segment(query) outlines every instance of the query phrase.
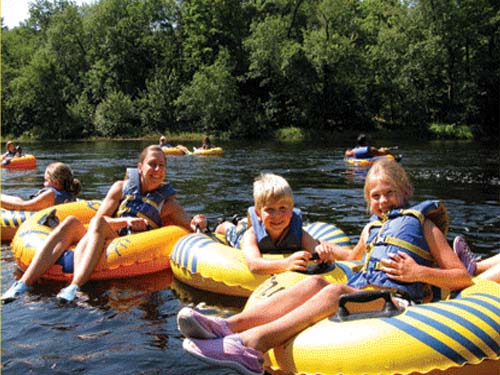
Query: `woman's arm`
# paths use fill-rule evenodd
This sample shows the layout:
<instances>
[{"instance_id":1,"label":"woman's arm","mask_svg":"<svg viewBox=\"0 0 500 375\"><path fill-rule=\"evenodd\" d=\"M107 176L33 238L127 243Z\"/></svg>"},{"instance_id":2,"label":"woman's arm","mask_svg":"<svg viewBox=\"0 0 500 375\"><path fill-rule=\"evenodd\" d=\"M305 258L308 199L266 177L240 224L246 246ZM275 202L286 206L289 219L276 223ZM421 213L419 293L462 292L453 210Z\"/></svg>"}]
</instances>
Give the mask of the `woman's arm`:
<instances>
[{"instance_id":1,"label":"woman's arm","mask_svg":"<svg viewBox=\"0 0 500 375\"><path fill-rule=\"evenodd\" d=\"M109 223L113 230L117 230L127 225L132 226L135 231L145 230L147 222L143 219L128 217L112 217L118 208L122 198L122 192L124 181L121 180L114 183L110 188L96 214L96 217L100 216L105 218L105 220Z\"/></svg>"},{"instance_id":2,"label":"woman's arm","mask_svg":"<svg viewBox=\"0 0 500 375\"><path fill-rule=\"evenodd\" d=\"M186 212L182 206L177 202L175 194L167 199L163 206L161 214L163 226L170 225L175 225L180 226L186 229L191 232L196 232L198 226L203 232L207 227L207 220L204 214L197 214L191 219Z\"/></svg>"},{"instance_id":3,"label":"woman's arm","mask_svg":"<svg viewBox=\"0 0 500 375\"><path fill-rule=\"evenodd\" d=\"M52 190L48 190L28 200L24 200L18 197L9 195L1 194L1 207L5 209L15 210L38 211L51 206L55 205L55 195Z\"/></svg>"}]
</instances>

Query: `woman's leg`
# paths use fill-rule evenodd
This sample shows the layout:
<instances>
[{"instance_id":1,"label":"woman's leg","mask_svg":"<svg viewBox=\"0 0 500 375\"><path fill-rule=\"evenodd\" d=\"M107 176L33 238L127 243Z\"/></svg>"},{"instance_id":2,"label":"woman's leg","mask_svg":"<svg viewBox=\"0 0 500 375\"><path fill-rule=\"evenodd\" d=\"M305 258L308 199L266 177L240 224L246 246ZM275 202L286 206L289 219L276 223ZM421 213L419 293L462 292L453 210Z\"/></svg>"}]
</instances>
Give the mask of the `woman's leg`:
<instances>
[{"instance_id":1,"label":"woman's leg","mask_svg":"<svg viewBox=\"0 0 500 375\"><path fill-rule=\"evenodd\" d=\"M99 260L103 250L105 242L109 239L113 239L117 237L116 233L103 217L94 217L91 221L85 237L83 241L79 242L75 250L74 263L74 273L71 285L81 286L88 280Z\"/></svg>"},{"instance_id":2,"label":"woman's leg","mask_svg":"<svg viewBox=\"0 0 500 375\"><path fill-rule=\"evenodd\" d=\"M500 264L500 253L494 256L486 258L482 260L477 262L476 267L476 275L477 275L484 272L497 265Z\"/></svg>"},{"instance_id":3,"label":"woman's leg","mask_svg":"<svg viewBox=\"0 0 500 375\"><path fill-rule=\"evenodd\" d=\"M500 283L500 253L494 256L483 260L477 263L477 269L476 274L479 274L478 277L495 281Z\"/></svg>"},{"instance_id":4,"label":"woman's leg","mask_svg":"<svg viewBox=\"0 0 500 375\"><path fill-rule=\"evenodd\" d=\"M27 286L31 285L43 275L57 260L61 255L71 244L78 243L85 234L86 230L82 223L75 216L68 216L49 234L43 247L34 257L28 268L25 272L21 279Z\"/></svg>"}]
</instances>

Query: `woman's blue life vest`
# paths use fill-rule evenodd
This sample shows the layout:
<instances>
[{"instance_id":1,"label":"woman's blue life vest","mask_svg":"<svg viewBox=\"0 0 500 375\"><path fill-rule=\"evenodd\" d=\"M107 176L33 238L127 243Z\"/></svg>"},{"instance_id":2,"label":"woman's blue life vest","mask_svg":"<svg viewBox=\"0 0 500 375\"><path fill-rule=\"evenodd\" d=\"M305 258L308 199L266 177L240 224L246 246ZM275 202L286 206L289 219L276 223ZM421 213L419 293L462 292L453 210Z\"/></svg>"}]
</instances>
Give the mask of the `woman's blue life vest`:
<instances>
[{"instance_id":1,"label":"woman's blue life vest","mask_svg":"<svg viewBox=\"0 0 500 375\"><path fill-rule=\"evenodd\" d=\"M140 178L138 168L127 168L126 174L126 178L122 191L122 200L115 216L118 217L137 217L146 219L152 228L157 228L162 226L161 211L165 200L177 193L170 183L163 183L158 189L149 192L144 195L141 194Z\"/></svg>"},{"instance_id":2,"label":"woman's blue life vest","mask_svg":"<svg viewBox=\"0 0 500 375\"><path fill-rule=\"evenodd\" d=\"M360 289L370 285L390 289L394 289L416 302L420 302L424 299L427 288L426 284L419 282L410 283L400 282L388 278L386 273L380 269L382 259L389 259L388 254L402 252L406 253L414 259L417 264L430 267L436 266L425 239L423 225L425 218L432 220L446 235L448 226L448 217L445 207L440 201L428 200L404 209L394 209L382 218L373 216L369 224L369 230L367 242L367 253L364 258L364 265L361 271L354 274L347 283L351 286Z\"/></svg>"},{"instance_id":3,"label":"woman's blue life vest","mask_svg":"<svg viewBox=\"0 0 500 375\"><path fill-rule=\"evenodd\" d=\"M354 157L360 159L369 158L371 157L370 150L370 146L358 146L353 149L354 155Z\"/></svg>"},{"instance_id":4,"label":"woman's blue life vest","mask_svg":"<svg viewBox=\"0 0 500 375\"><path fill-rule=\"evenodd\" d=\"M31 198L35 197L41 194L46 191L50 191L49 190L54 192L55 201L55 205L65 203L72 202L76 201L76 197L73 193L65 191L60 191L55 188L51 186L47 187L45 187L40 190L35 194L30 197Z\"/></svg>"},{"instance_id":5,"label":"woman's blue life vest","mask_svg":"<svg viewBox=\"0 0 500 375\"><path fill-rule=\"evenodd\" d=\"M302 249L302 238L303 234L302 223L303 223L300 209L294 208L293 211L291 220L288 228L284 234L277 242L273 242L270 236L267 232L263 223L257 216L254 205L247 209L254 231L259 249L262 253L275 254L291 253Z\"/></svg>"}]
</instances>

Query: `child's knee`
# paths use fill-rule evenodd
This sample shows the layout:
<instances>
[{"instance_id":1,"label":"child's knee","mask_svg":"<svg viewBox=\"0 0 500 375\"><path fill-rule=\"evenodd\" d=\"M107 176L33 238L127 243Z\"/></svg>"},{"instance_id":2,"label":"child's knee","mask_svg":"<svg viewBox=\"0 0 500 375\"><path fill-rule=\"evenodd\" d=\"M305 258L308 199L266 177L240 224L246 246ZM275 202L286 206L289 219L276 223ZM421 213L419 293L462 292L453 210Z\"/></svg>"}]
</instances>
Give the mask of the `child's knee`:
<instances>
[{"instance_id":1,"label":"child's knee","mask_svg":"<svg viewBox=\"0 0 500 375\"><path fill-rule=\"evenodd\" d=\"M334 300L339 298L342 294L350 293L352 292L351 288L350 288L343 284L339 284L335 283L336 284L331 284L327 285L324 289L324 294L325 292L328 296L327 298Z\"/></svg>"},{"instance_id":2,"label":"child's knee","mask_svg":"<svg viewBox=\"0 0 500 375\"><path fill-rule=\"evenodd\" d=\"M322 277L318 275L313 275L309 277L307 277L304 281L305 285L309 288L316 291L322 290L324 288L330 285L332 285Z\"/></svg>"}]
</instances>

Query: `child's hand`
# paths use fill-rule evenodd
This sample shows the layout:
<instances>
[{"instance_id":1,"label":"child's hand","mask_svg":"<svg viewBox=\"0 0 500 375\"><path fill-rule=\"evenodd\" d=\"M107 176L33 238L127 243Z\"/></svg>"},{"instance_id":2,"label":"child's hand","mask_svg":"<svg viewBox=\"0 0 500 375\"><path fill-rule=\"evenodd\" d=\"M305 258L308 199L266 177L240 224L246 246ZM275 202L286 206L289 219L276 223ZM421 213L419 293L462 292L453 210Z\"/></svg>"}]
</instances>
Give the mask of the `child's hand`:
<instances>
[{"instance_id":1,"label":"child's hand","mask_svg":"<svg viewBox=\"0 0 500 375\"><path fill-rule=\"evenodd\" d=\"M288 257L284 259L285 263L285 269L288 271L305 271L309 260L312 255L309 251L297 251Z\"/></svg>"},{"instance_id":2,"label":"child's hand","mask_svg":"<svg viewBox=\"0 0 500 375\"><path fill-rule=\"evenodd\" d=\"M391 254L388 255L390 259L382 259L381 261L382 265L381 270L385 272L389 278L395 280L405 282L419 282L418 274L419 266L412 257L407 254L402 252L397 253Z\"/></svg>"},{"instance_id":3,"label":"child's hand","mask_svg":"<svg viewBox=\"0 0 500 375\"><path fill-rule=\"evenodd\" d=\"M321 242L315 247L315 252L318 253L319 257L319 262L331 262L335 261L334 251L336 246L335 244L323 241L319 241Z\"/></svg>"}]
</instances>

